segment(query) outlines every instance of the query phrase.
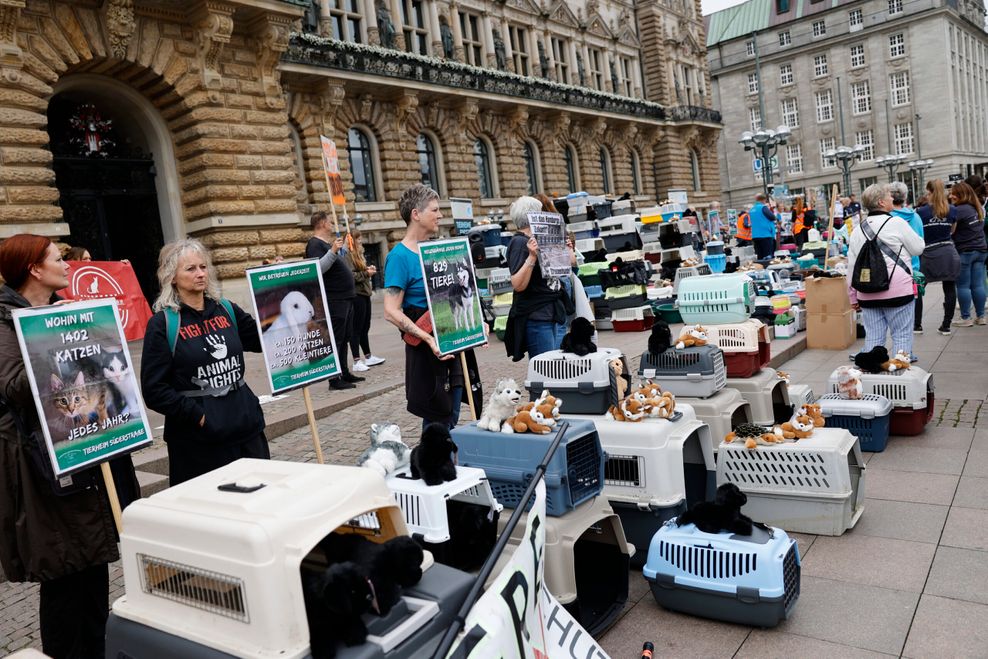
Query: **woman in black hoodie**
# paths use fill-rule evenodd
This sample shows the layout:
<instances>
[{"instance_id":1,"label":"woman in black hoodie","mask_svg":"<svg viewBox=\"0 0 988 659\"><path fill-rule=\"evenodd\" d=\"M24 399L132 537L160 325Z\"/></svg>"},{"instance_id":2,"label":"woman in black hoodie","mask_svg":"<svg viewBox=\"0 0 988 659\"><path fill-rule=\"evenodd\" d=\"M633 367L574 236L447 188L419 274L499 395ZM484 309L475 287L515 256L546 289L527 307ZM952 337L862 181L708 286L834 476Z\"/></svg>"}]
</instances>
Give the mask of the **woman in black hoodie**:
<instances>
[{"instance_id":1,"label":"woman in black hoodie","mask_svg":"<svg viewBox=\"0 0 988 659\"><path fill-rule=\"evenodd\" d=\"M270 453L264 432L265 422L258 398L245 383L244 351L261 352L261 343L254 318L233 303L219 297L213 269L207 249L195 238L172 242L161 249L158 276L162 291L154 306L157 312L149 321L144 341L141 374L143 396L147 407L165 415L164 438L168 448L170 485L175 485L244 457L270 459Z\"/></svg>"}]
</instances>

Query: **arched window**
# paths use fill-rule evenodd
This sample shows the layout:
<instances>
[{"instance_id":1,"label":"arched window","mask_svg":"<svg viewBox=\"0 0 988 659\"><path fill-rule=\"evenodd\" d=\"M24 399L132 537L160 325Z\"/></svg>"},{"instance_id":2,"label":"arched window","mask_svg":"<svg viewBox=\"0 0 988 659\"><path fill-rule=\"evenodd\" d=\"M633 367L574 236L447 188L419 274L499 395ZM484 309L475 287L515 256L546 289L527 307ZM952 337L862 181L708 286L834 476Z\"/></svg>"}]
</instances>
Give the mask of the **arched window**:
<instances>
[{"instance_id":1,"label":"arched window","mask_svg":"<svg viewBox=\"0 0 988 659\"><path fill-rule=\"evenodd\" d=\"M612 194L611 179L611 169L610 156L606 148L602 147L599 150L599 156L602 179L603 189L603 194Z\"/></svg>"},{"instance_id":2,"label":"arched window","mask_svg":"<svg viewBox=\"0 0 988 659\"><path fill-rule=\"evenodd\" d=\"M369 136L364 130L354 127L350 127L348 134L347 150L349 158L355 201L359 202L370 201L378 201L375 180L375 167L374 156Z\"/></svg>"},{"instance_id":3,"label":"arched window","mask_svg":"<svg viewBox=\"0 0 988 659\"><path fill-rule=\"evenodd\" d=\"M440 171L438 153L434 139L429 135L425 133L420 133L417 138L417 150L419 167L422 184L427 185L438 192L441 192Z\"/></svg>"},{"instance_id":4,"label":"arched window","mask_svg":"<svg viewBox=\"0 0 988 659\"><path fill-rule=\"evenodd\" d=\"M482 198L495 198L497 193L494 175L495 170L492 161L491 148L488 142L483 138L477 138L474 145L474 155L477 171L480 194Z\"/></svg>"},{"instance_id":5,"label":"arched window","mask_svg":"<svg viewBox=\"0 0 988 659\"><path fill-rule=\"evenodd\" d=\"M527 140L523 142L523 156L528 187L528 194L532 195L538 193L541 189L539 155L537 146Z\"/></svg>"},{"instance_id":6,"label":"arched window","mask_svg":"<svg viewBox=\"0 0 988 659\"><path fill-rule=\"evenodd\" d=\"M630 152L630 160L632 180L632 188L633 194L637 195L642 194L641 181L640 160L636 151L633 148Z\"/></svg>"},{"instance_id":7,"label":"arched window","mask_svg":"<svg viewBox=\"0 0 988 659\"><path fill-rule=\"evenodd\" d=\"M564 159L566 171L568 190L570 192L575 192L579 190L580 185L578 173L578 162L575 148L570 144L564 144Z\"/></svg>"},{"instance_id":8,"label":"arched window","mask_svg":"<svg viewBox=\"0 0 988 659\"><path fill-rule=\"evenodd\" d=\"M292 143L293 156L296 172L296 180L295 185L297 192L297 199L303 203L307 200L307 189L304 153L300 135L298 130L294 123L290 122L289 124Z\"/></svg>"},{"instance_id":9,"label":"arched window","mask_svg":"<svg viewBox=\"0 0 988 659\"><path fill-rule=\"evenodd\" d=\"M690 159L691 173L693 185L693 190L697 191L701 190L701 184L699 158L696 149L689 149Z\"/></svg>"}]
</instances>

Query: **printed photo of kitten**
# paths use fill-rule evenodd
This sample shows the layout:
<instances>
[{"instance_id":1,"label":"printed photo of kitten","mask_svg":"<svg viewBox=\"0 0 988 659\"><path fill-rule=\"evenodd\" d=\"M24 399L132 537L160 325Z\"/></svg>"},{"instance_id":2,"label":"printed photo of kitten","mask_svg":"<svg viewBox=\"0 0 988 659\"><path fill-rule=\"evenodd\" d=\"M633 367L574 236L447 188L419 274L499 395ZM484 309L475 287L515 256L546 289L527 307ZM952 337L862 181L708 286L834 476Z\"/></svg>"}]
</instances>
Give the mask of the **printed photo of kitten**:
<instances>
[{"instance_id":1,"label":"printed photo of kitten","mask_svg":"<svg viewBox=\"0 0 988 659\"><path fill-rule=\"evenodd\" d=\"M63 379L52 372L48 385L48 394L45 398L46 404L46 415L53 442L66 441L72 438L73 431L94 422L101 423L107 419L107 399L110 393L105 382L88 381L85 374L81 369L74 378Z\"/></svg>"}]
</instances>

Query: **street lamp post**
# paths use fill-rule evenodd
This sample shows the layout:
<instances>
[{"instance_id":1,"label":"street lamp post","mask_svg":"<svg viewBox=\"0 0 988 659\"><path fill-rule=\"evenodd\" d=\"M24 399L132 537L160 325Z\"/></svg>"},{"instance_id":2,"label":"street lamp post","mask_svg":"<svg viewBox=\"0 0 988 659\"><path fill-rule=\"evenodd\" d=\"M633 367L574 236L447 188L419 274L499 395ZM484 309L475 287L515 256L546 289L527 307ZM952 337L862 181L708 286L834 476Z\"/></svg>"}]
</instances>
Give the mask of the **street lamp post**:
<instances>
[{"instance_id":1,"label":"street lamp post","mask_svg":"<svg viewBox=\"0 0 988 659\"><path fill-rule=\"evenodd\" d=\"M885 169L888 173L888 182L891 183L895 181L895 174L901 164L905 161L905 157L901 155L887 155L875 159L877 165Z\"/></svg>"},{"instance_id":2,"label":"street lamp post","mask_svg":"<svg viewBox=\"0 0 988 659\"><path fill-rule=\"evenodd\" d=\"M768 197L768 189L774 180L772 161L778 150L778 146L786 144L788 139L791 135L790 129L784 125L780 125L775 130L769 129L760 129L756 132L746 131L741 135L739 142L746 151L754 151L761 156L762 164L763 191Z\"/></svg>"},{"instance_id":3,"label":"street lamp post","mask_svg":"<svg viewBox=\"0 0 988 659\"><path fill-rule=\"evenodd\" d=\"M917 159L919 160L910 161L907 165L914 178L918 178L919 182L914 191L914 199L918 191L921 192L925 184L925 171L929 170L934 165L934 161L931 159Z\"/></svg>"},{"instance_id":4,"label":"street lamp post","mask_svg":"<svg viewBox=\"0 0 988 659\"><path fill-rule=\"evenodd\" d=\"M835 160L842 171L843 177L843 183L844 195L851 194L851 185L850 172L856 161L860 159L866 149L863 145L859 144L851 147L841 145L824 153L824 157Z\"/></svg>"}]
</instances>

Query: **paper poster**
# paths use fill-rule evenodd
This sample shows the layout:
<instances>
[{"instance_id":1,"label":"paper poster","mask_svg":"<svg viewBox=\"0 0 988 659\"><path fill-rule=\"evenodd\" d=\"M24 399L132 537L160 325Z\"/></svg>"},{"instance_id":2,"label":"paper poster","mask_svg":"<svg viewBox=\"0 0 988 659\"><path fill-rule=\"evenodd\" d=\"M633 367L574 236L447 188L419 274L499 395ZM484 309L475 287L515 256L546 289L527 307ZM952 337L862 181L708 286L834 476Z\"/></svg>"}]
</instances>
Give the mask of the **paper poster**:
<instances>
[{"instance_id":1,"label":"paper poster","mask_svg":"<svg viewBox=\"0 0 988 659\"><path fill-rule=\"evenodd\" d=\"M684 206L688 206L688 195L686 189L667 189L667 197L671 202L681 204Z\"/></svg>"},{"instance_id":2,"label":"paper poster","mask_svg":"<svg viewBox=\"0 0 988 659\"><path fill-rule=\"evenodd\" d=\"M331 194L333 204L338 205L345 206L345 198L343 188L342 179L340 173L337 148L334 141L326 137L321 135L320 140L322 151L322 156L324 171L327 181L327 185Z\"/></svg>"},{"instance_id":3,"label":"paper poster","mask_svg":"<svg viewBox=\"0 0 988 659\"><path fill-rule=\"evenodd\" d=\"M467 236L449 239L432 241L420 244L420 255L427 298L433 324L433 333L442 355L457 352L486 343L483 317Z\"/></svg>"},{"instance_id":4,"label":"paper poster","mask_svg":"<svg viewBox=\"0 0 988 659\"><path fill-rule=\"evenodd\" d=\"M69 286L57 292L61 297L78 301L108 298L114 298L118 303L118 308L126 339L130 341L141 340L144 336L147 324L152 315L150 308L137 279L131 264L117 261L100 262L94 261L69 261Z\"/></svg>"},{"instance_id":5,"label":"paper poster","mask_svg":"<svg viewBox=\"0 0 988 659\"><path fill-rule=\"evenodd\" d=\"M14 310L13 319L55 477L60 477L150 444L152 435L124 335L115 299L101 299L54 306Z\"/></svg>"},{"instance_id":6,"label":"paper poster","mask_svg":"<svg viewBox=\"0 0 988 659\"><path fill-rule=\"evenodd\" d=\"M537 212L527 214L530 226L539 248L539 259L541 270L544 276L560 278L569 276L572 270L570 253L566 246L566 236L564 220L561 214Z\"/></svg>"},{"instance_id":7,"label":"paper poster","mask_svg":"<svg viewBox=\"0 0 988 659\"><path fill-rule=\"evenodd\" d=\"M546 486L543 478L537 485L534 505L528 514L524 538L528 541L520 543L506 565L468 613L463 632L447 656L459 658L518 657L537 659L569 659L576 657L591 659L609 659L594 639L549 592L544 582Z\"/></svg>"},{"instance_id":8,"label":"paper poster","mask_svg":"<svg viewBox=\"0 0 988 659\"><path fill-rule=\"evenodd\" d=\"M265 364L272 392L277 393L304 386L339 375L341 371L337 358L337 348L328 313L322 278L317 260L305 260L247 269L247 278L255 315L260 333Z\"/></svg>"}]
</instances>

